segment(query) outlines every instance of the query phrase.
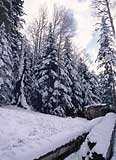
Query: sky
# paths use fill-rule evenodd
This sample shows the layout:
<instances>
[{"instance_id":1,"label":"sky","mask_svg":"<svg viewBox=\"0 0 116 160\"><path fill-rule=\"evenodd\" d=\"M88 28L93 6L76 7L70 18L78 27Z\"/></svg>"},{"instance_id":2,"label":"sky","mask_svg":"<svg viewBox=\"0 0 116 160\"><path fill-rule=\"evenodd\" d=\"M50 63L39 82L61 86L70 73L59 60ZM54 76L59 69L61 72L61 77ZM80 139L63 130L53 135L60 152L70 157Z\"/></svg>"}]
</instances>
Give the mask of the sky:
<instances>
[{"instance_id":1,"label":"sky","mask_svg":"<svg viewBox=\"0 0 116 160\"><path fill-rule=\"evenodd\" d=\"M24 8L25 12L27 15L25 16L26 24L25 28L31 23L34 17L37 17L38 13L39 7L42 3L47 5L48 6L50 11L52 11L53 5L55 3L62 4L73 11L74 13L75 19L77 23L77 28L74 39L74 42L76 45L80 50L85 49L87 53L89 56L90 63L96 64L94 63L97 55L98 47L97 43L98 37L96 33L94 32L95 28L95 19L92 15L91 3L89 2L92 0L24 0Z\"/></svg>"}]
</instances>

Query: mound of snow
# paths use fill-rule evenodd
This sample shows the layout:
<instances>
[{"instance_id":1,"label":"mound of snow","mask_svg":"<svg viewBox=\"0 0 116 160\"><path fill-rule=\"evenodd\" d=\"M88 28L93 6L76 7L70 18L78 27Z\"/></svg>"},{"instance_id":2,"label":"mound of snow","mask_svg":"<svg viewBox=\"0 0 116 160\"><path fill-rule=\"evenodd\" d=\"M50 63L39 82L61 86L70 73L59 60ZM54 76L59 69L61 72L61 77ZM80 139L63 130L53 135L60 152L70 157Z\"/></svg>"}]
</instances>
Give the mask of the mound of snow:
<instances>
[{"instance_id":1,"label":"mound of snow","mask_svg":"<svg viewBox=\"0 0 116 160\"><path fill-rule=\"evenodd\" d=\"M39 156L44 154L50 151L55 149L57 147L64 144L72 139L85 132L87 132L96 124L100 121L101 121L101 118L95 119L97 120L87 121L86 119L78 118L64 118L33 112L25 111L20 109L20 110L4 108L0 108L0 160L33 160L34 158L38 158ZM11 108L13 108L12 105Z\"/></svg>"},{"instance_id":2,"label":"mound of snow","mask_svg":"<svg viewBox=\"0 0 116 160\"><path fill-rule=\"evenodd\" d=\"M85 141L81 147L79 153L81 158L84 157L88 160L88 158L92 156L92 153L96 152L98 154L104 155L103 156L105 159L107 152L110 145L111 135L112 137L112 132L113 132L116 120L116 115L113 113L109 113L102 119L103 120L94 127L92 129L88 135ZM94 145L91 150L88 144L90 142Z\"/></svg>"}]
</instances>

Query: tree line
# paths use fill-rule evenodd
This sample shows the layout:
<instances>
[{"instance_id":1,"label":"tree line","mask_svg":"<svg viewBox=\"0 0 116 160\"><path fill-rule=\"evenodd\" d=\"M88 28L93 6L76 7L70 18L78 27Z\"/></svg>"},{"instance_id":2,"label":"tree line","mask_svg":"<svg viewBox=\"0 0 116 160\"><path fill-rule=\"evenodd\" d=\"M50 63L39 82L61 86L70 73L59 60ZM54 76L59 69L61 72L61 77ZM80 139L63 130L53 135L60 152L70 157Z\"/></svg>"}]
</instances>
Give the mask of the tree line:
<instances>
[{"instance_id":1,"label":"tree line","mask_svg":"<svg viewBox=\"0 0 116 160\"><path fill-rule=\"evenodd\" d=\"M26 108L31 105L32 109L40 112L62 116L83 116L84 106L97 103L106 103L114 105L115 103L115 81L114 74L116 58L115 49L111 43L115 43L113 29L110 24L108 19L109 17L104 14L101 19L100 27L100 37L99 41L100 47L97 59L100 63L100 67L104 67L104 71L98 77L95 73L90 71L86 64L74 47L72 41L74 34L75 34L76 24L72 10L67 9L63 6L54 5L54 9L51 20L49 20L47 7L41 6L39 10L39 14L38 18L34 19L33 23L29 25L28 34L28 38L20 33L20 29L23 25L23 14L24 16L23 6L24 0L11 0L10 2L7 0L0 0L0 31L1 35L0 40L0 106L11 104L18 105L16 106Z\"/></svg>"}]
</instances>

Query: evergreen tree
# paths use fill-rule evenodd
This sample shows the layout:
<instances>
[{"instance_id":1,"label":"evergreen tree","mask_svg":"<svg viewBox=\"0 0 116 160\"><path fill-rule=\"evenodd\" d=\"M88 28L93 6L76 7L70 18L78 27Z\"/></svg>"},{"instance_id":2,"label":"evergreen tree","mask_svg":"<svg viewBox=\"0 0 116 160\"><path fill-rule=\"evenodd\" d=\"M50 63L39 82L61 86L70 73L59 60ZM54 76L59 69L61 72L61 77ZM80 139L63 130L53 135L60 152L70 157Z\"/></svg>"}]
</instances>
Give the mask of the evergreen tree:
<instances>
[{"instance_id":1,"label":"evergreen tree","mask_svg":"<svg viewBox=\"0 0 116 160\"><path fill-rule=\"evenodd\" d=\"M19 71L18 73L19 69L20 63L22 51L21 45L22 41L23 38L21 34L18 30L22 24L23 20L20 18L22 17L24 13L23 12L23 5L24 1L22 0L12 0L11 3L10 18L11 16L12 27L10 33L9 32L10 36L11 45L13 60L13 72L12 72L14 80L13 80L14 82L13 83L15 84L19 77Z\"/></svg>"},{"instance_id":2,"label":"evergreen tree","mask_svg":"<svg viewBox=\"0 0 116 160\"><path fill-rule=\"evenodd\" d=\"M25 57L26 61L25 65L26 65L24 77L24 93L28 104L31 105L32 105L31 100L31 99L32 95L31 97L33 86L34 88L33 84L34 78L33 79L34 74L33 73L34 69L33 62L33 52L31 47L30 46L29 42L26 40L25 44L24 48L25 47L26 56Z\"/></svg>"},{"instance_id":3,"label":"evergreen tree","mask_svg":"<svg viewBox=\"0 0 116 160\"><path fill-rule=\"evenodd\" d=\"M35 104L33 103L34 108L37 110L39 110L46 113L55 114L60 116L64 116L72 114L70 112L73 108L73 104L71 103L70 92L71 89L69 85L69 81L68 77L61 64L60 65L58 59L57 48L55 42L54 36L52 31L52 27L50 24L50 28L47 43L47 47L45 52L44 57L42 61L37 64L35 71L35 83L34 92L33 98L34 96L33 102L37 103Z\"/></svg>"},{"instance_id":4,"label":"evergreen tree","mask_svg":"<svg viewBox=\"0 0 116 160\"><path fill-rule=\"evenodd\" d=\"M21 21L20 17L23 15L23 1L21 0L17 1L15 0L8 1L10 0L0 0L0 30L1 34L0 47L0 52L1 50L0 56L1 54L0 59L4 64L4 68L1 68L1 72L5 74L1 74L2 78L6 81L4 81L6 86L10 89L9 90L5 89L7 87L2 87L4 93L4 97L8 97L6 96L9 95L11 102L11 97L15 96L13 94L14 87L18 78L19 74L18 72L19 68L20 61L21 55L21 43L22 37L19 31L18 32L19 25ZM9 98L5 98L7 99ZM5 78L6 77L8 78ZM11 87L8 87L9 86Z\"/></svg>"},{"instance_id":5,"label":"evergreen tree","mask_svg":"<svg viewBox=\"0 0 116 160\"><path fill-rule=\"evenodd\" d=\"M100 31L100 37L98 42L100 43L100 47L97 59L99 63L99 67L101 67L103 68L102 82L104 81L103 87L103 102L106 103L111 104L115 106L116 104L116 100L115 83L115 70L114 70L116 66L116 52L114 48L114 41L112 31L109 29L111 28L107 20L107 17L104 17L103 15L102 19ZM103 79L104 76L104 80Z\"/></svg>"},{"instance_id":6,"label":"evergreen tree","mask_svg":"<svg viewBox=\"0 0 116 160\"><path fill-rule=\"evenodd\" d=\"M107 80L107 74L104 74L104 71L100 73L99 76L99 84L101 95L102 101L103 103L112 104L112 98L111 93L112 95L111 91L111 87L110 89L108 86L109 84L109 82ZM108 89L106 88L108 87Z\"/></svg>"},{"instance_id":7,"label":"evergreen tree","mask_svg":"<svg viewBox=\"0 0 116 160\"><path fill-rule=\"evenodd\" d=\"M24 1L22 0L0 0L0 25L4 23L6 28L6 30L10 35L11 31L15 31L13 32L17 31L17 28L19 24L22 20L21 19L21 15L22 17L24 13L23 12L23 5Z\"/></svg>"},{"instance_id":8,"label":"evergreen tree","mask_svg":"<svg viewBox=\"0 0 116 160\"><path fill-rule=\"evenodd\" d=\"M78 112L82 111L82 107L81 109L83 103L82 94L81 85L80 78L78 74L77 67L77 65L74 59L75 59L74 55L73 54L73 50L71 44L70 38L68 36L65 41L63 52L63 58L64 68L67 72L68 77L69 77L71 82L70 85L72 92L70 96L71 96L72 102L75 107L75 113L77 112L78 115Z\"/></svg>"},{"instance_id":9,"label":"evergreen tree","mask_svg":"<svg viewBox=\"0 0 116 160\"><path fill-rule=\"evenodd\" d=\"M98 81L96 75L92 73L89 71L87 65L82 61L84 60L80 59L78 65L78 73L80 74L81 82L82 91L83 105L82 105L83 107L89 105L101 102L100 95L100 93L98 85Z\"/></svg>"},{"instance_id":10,"label":"evergreen tree","mask_svg":"<svg viewBox=\"0 0 116 160\"><path fill-rule=\"evenodd\" d=\"M12 65L11 61L12 61L11 53L11 49L8 42L6 31L4 23L0 26L0 36L1 34L0 39L0 77L1 81L0 86L0 102L1 106L3 104L9 104L11 102L12 96L12 74L11 76L12 69Z\"/></svg>"}]
</instances>

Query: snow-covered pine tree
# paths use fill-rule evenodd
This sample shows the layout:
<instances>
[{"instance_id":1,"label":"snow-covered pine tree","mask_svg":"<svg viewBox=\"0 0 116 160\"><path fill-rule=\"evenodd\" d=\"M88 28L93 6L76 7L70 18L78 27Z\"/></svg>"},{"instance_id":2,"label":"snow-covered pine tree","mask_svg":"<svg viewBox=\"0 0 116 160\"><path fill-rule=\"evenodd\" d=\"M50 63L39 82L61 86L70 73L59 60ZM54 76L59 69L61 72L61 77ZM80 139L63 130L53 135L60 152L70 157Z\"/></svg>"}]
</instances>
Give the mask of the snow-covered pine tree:
<instances>
[{"instance_id":1,"label":"snow-covered pine tree","mask_svg":"<svg viewBox=\"0 0 116 160\"><path fill-rule=\"evenodd\" d=\"M6 33L6 29L4 23L0 26L0 36L1 34L0 39L0 103L1 105L5 104L9 104L11 102L12 98L12 74L11 76L12 70L12 65L11 60L12 62L11 50L8 40L7 34Z\"/></svg>"},{"instance_id":2,"label":"snow-covered pine tree","mask_svg":"<svg viewBox=\"0 0 116 160\"><path fill-rule=\"evenodd\" d=\"M13 83L15 84L19 77L19 71L18 73L20 64L22 50L21 45L23 36L22 38L22 36L18 29L19 28L22 26L23 20L21 19L24 14L23 11L23 5L24 1L22 0L11 0L11 7L10 14L12 26L10 33L11 40L10 44L11 43L12 52L13 60L14 60L13 63L13 73L12 71L13 75L14 81Z\"/></svg>"},{"instance_id":3,"label":"snow-covered pine tree","mask_svg":"<svg viewBox=\"0 0 116 160\"><path fill-rule=\"evenodd\" d=\"M81 80L82 93L83 103L82 107L93 104L101 102L100 95L99 95L100 93L98 85L98 80L95 74L89 71L87 66L80 57L80 59L78 63L78 72L80 76Z\"/></svg>"},{"instance_id":4,"label":"snow-covered pine tree","mask_svg":"<svg viewBox=\"0 0 116 160\"><path fill-rule=\"evenodd\" d=\"M12 90L11 92L12 84L12 75L11 77L12 69L12 52L11 47L9 43L10 39L10 35L9 37L8 33L10 26L11 22L10 21L9 12L8 8L10 7L10 2L6 0L5 1L1 0L0 3L0 77L1 81L0 92L0 104L6 104L10 103L10 102L12 98ZM7 3L7 7L6 5Z\"/></svg>"},{"instance_id":5,"label":"snow-covered pine tree","mask_svg":"<svg viewBox=\"0 0 116 160\"><path fill-rule=\"evenodd\" d=\"M104 71L101 71L99 75L99 86L101 94L102 101L103 103L112 104L111 88L105 89L108 87L109 83L107 80L108 76L107 78L107 74L104 74Z\"/></svg>"},{"instance_id":6,"label":"snow-covered pine tree","mask_svg":"<svg viewBox=\"0 0 116 160\"><path fill-rule=\"evenodd\" d=\"M100 36L99 40L100 48L98 54L97 60L99 64L100 65L98 66L103 68L102 74L102 82L104 81L103 88L103 94L102 98L104 103L113 104L111 105L116 106L116 99L115 82L115 77L116 59L116 50L114 48L114 37L110 26L106 16L103 16L102 19L100 30ZM104 80L103 79L104 76Z\"/></svg>"},{"instance_id":7,"label":"snow-covered pine tree","mask_svg":"<svg viewBox=\"0 0 116 160\"><path fill-rule=\"evenodd\" d=\"M9 75L10 77L10 81L6 81L6 86L10 85L10 91L9 93L6 88L6 91L5 91L7 96L8 93L10 97L14 97L13 96L13 92L14 86L18 78L19 74L18 72L19 68L21 51L21 40L22 38L20 33L18 30L19 24L21 21L20 17L23 15L23 9L22 11L23 5L23 1L21 0L15 1L17 0L10 0L12 1L6 0L1 0L0 3L0 30L2 31L1 36L2 41L0 42L2 47L1 51L1 55L3 56L0 57L1 61L4 61L4 69L2 69L2 72L7 73L7 79ZM3 80L5 76L2 76ZM3 87L4 89L5 89L5 87ZM11 99L13 98L9 98ZM1 43L2 42L4 43ZM5 54L2 54L3 53ZM4 97L5 99L5 96Z\"/></svg>"},{"instance_id":8,"label":"snow-covered pine tree","mask_svg":"<svg viewBox=\"0 0 116 160\"><path fill-rule=\"evenodd\" d=\"M35 69L35 81L34 79L35 85L33 95L33 105L34 109L38 110L45 113L53 114L61 116L66 116L70 115L71 110L74 109L72 104L71 101L70 93L71 91L68 77L66 73L63 69L62 65L59 63L58 56L57 48L56 44L52 30L52 24L50 24L50 27L47 42L47 46L45 51L43 60L40 62L38 64Z\"/></svg>"},{"instance_id":9,"label":"snow-covered pine tree","mask_svg":"<svg viewBox=\"0 0 116 160\"><path fill-rule=\"evenodd\" d=\"M71 42L70 37L66 37L64 46L63 51L63 63L64 69L65 69L70 80L70 87L72 91L71 96L70 94L72 102L75 107L75 113L72 113L75 114L76 112L77 116L82 110L81 105L82 107L83 101L82 96L82 92L80 79L77 69L77 65L75 60L75 56L73 55L73 51Z\"/></svg>"},{"instance_id":10,"label":"snow-covered pine tree","mask_svg":"<svg viewBox=\"0 0 116 160\"><path fill-rule=\"evenodd\" d=\"M28 41L26 40L25 44L24 48L25 47L26 56L25 57L26 61L25 65L26 65L24 76L24 92L27 102L30 106L32 105L31 100L32 95L31 97L33 86L33 79L34 81L33 74L34 67L33 64L33 51Z\"/></svg>"}]
</instances>

